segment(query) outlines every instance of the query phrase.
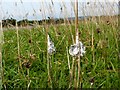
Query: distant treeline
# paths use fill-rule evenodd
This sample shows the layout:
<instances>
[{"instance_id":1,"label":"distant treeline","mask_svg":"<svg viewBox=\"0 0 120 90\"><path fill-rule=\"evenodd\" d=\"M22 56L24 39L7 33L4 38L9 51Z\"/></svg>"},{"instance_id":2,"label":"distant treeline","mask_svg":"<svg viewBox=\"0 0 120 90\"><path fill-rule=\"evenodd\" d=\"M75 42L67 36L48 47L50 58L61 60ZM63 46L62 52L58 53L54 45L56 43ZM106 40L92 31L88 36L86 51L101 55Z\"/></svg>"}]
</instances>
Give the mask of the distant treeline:
<instances>
[{"instance_id":1,"label":"distant treeline","mask_svg":"<svg viewBox=\"0 0 120 90\"><path fill-rule=\"evenodd\" d=\"M5 27L9 27L16 26L16 21L18 26L24 26L22 27L27 26L32 26L37 25L50 24L57 24L68 23L69 22L70 23L74 21L75 19L75 17L69 17L65 19L61 18L54 18L56 19L48 17L48 19L38 20L31 20L25 19L18 21L16 19L10 18L3 20L2 21L2 26ZM83 20L86 18L84 17L79 17L79 20Z\"/></svg>"},{"instance_id":2,"label":"distant treeline","mask_svg":"<svg viewBox=\"0 0 120 90\"><path fill-rule=\"evenodd\" d=\"M69 23L67 22L71 23L74 22L75 18L76 17L70 17L65 19L61 18L57 19L59 18L55 19L48 17L48 19L38 20L32 20L24 19L19 21L15 21L17 20L12 18L8 19L2 20L2 26L5 27L12 27L16 26L16 22L17 22L17 26L23 26L21 27L30 26L38 25L51 24L56 24ZM117 17L118 19L118 15L113 15L115 16L94 16L94 19L95 17L97 21L102 20L106 21L107 23L109 21L110 17L112 17L114 21L114 17ZM77 18L81 21L82 20L87 20L91 21L93 17L91 16L88 17L88 16L85 17L83 16Z\"/></svg>"},{"instance_id":3,"label":"distant treeline","mask_svg":"<svg viewBox=\"0 0 120 90\"><path fill-rule=\"evenodd\" d=\"M2 20L2 26L5 27L9 27L16 26L16 22L17 22L18 27L19 26L28 26L26 25L30 26L37 25L50 24L59 24L64 23L64 19L49 19L51 18L44 20L46 19L42 20L31 20L25 19L18 21L15 20L17 19L15 19L12 18L8 19Z\"/></svg>"}]
</instances>

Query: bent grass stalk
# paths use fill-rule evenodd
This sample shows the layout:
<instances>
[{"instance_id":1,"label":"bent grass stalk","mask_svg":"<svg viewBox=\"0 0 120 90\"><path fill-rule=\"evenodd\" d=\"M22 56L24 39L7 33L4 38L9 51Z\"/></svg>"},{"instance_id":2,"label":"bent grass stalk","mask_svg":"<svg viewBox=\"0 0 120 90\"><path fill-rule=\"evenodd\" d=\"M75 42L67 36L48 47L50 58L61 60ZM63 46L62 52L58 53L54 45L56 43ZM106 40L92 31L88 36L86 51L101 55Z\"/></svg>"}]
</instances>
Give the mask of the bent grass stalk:
<instances>
[{"instance_id":1,"label":"bent grass stalk","mask_svg":"<svg viewBox=\"0 0 120 90\"><path fill-rule=\"evenodd\" d=\"M2 19L0 22L0 90L2 89L2 50L3 38L3 34L2 23Z\"/></svg>"},{"instance_id":2,"label":"bent grass stalk","mask_svg":"<svg viewBox=\"0 0 120 90\"><path fill-rule=\"evenodd\" d=\"M67 55L68 63L69 73L70 75L70 63L69 54L68 50L69 52L68 47L68 41L66 41L66 45L67 43L66 47Z\"/></svg>"},{"instance_id":3,"label":"bent grass stalk","mask_svg":"<svg viewBox=\"0 0 120 90\"><path fill-rule=\"evenodd\" d=\"M74 66L75 58L73 57L72 63L72 67L70 71L70 80L69 87L70 89L73 82L73 78Z\"/></svg>"},{"instance_id":4,"label":"bent grass stalk","mask_svg":"<svg viewBox=\"0 0 120 90\"><path fill-rule=\"evenodd\" d=\"M51 57L48 52L48 41L47 44L47 63L48 75L48 85L51 89L52 87L52 83L51 72L50 74L51 70L50 72L51 64ZM48 25L46 29L46 35L47 39L46 42L48 39Z\"/></svg>"},{"instance_id":5,"label":"bent grass stalk","mask_svg":"<svg viewBox=\"0 0 120 90\"><path fill-rule=\"evenodd\" d=\"M78 0L76 0L75 5L75 23L76 37L76 43L79 43L79 37L78 24ZM78 61L77 59L78 63L78 76L76 84L76 88L80 87L79 86L80 81L81 83L80 79L81 75L80 74L80 54L78 57ZM77 64L76 67L77 69ZM75 72L76 72L76 71L75 70Z\"/></svg>"},{"instance_id":6,"label":"bent grass stalk","mask_svg":"<svg viewBox=\"0 0 120 90\"><path fill-rule=\"evenodd\" d=\"M45 21L43 25L43 28L45 28L46 36L46 42L47 48L46 46L47 50L47 69L48 73L47 71L48 75L48 87L52 88L53 86L52 85L52 81L50 67L51 67L50 64L51 66L50 62L51 64L50 58L51 58L48 52L48 26L46 22L46 19L45 20ZM42 4L44 12L43 11L42 18L45 18L46 18L46 8L45 10L44 0L42 0ZM45 17L44 17L44 16L45 16Z\"/></svg>"},{"instance_id":7,"label":"bent grass stalk","mask_svg":"<svg viewBox=\"0 0 120 90\"><path fill-rule=\"evenodd\" d=\"M81 73L80 66L80 55L79 55L75 58L74 56L73 58L72 67L70 75L70 81L69 88L71 88L71 85L74 79L74 88L75 87L76 88L78 88L80 83L80 87L83 87L81 85L82 81L81 83L82 78L81 80L81 76L80 71ZM78 24L78 0L76 0L75 3L75 35L76 33L75 37L76 35L75 40L76 42L74 43L79 43L79 37ZM78 64L76 64L75 60L76 60ZM74 77L73 79L73 74L74 76ZM74 69L75 67L75 71ZM77 69L77 67L78 67L78 68ZM78 70L78 71L77 72L77 70ZM74 74L73 73L74 71Z\"/></svg>"},{"instance_id":8,"label":"bent grass stalk","mask_svg":"<svg viewBox=\"0 0 120 90\"><path fill-rule=\"evenodd\" d=\"M19 68L20 69L22 69L22 64L20 58L20 47L19 38L19 34L17 22L16 20L16 28L17 40L17 47L18 53L17 51L18 55L19 65L18 72L20 72Z\"/></svg>"}]
</instances>

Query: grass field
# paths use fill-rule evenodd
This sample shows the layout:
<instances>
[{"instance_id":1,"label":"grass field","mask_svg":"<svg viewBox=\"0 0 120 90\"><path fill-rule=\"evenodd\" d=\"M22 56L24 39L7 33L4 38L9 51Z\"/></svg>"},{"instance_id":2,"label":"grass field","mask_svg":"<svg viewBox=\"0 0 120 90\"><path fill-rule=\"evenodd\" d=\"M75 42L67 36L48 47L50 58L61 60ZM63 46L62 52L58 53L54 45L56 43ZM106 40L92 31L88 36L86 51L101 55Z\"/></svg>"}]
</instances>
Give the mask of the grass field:
<instances>
[{"instance_id":1,"label":"grass field","mask_svg":"<svg viewBox=\"0 0 120 90\"><path fill-rule=\"evenodd\" d=\"M50 87L49 84L48 76L47 63L47 49L46 30L42 27L44 26L38 26L31 29L21 29L21 28L18 30L19 34L18 38L17 36L16 29L12 29L4 30L4 43L2 51L3 57L3 78L2 76L3 82L3 87L6 88L44 88ZM98 23L98 26L94 23L91 21L84 22L84 21L79 23L80 40L81 40L86 48L86 52L84 56L80 58L81 72L82 88L119 88L119 81L120 79L118 73L118 44L119 46L118 39L118 34L120 34L118 28L118 22L114 20L109 22L111 23L109 25L107 21L102 22L102 21ZM48 28L50 36L55 45L56 49L56 53L49 58L51 62L50 72L51 76L52 86L54 88L67 88L69 87L70 79L70 71L68 65L68 58L70 61L70 69L72 66L72 61L73 59L68 53L70 45L73 44L73 40L72 35L74 38L75 32L74 28L75 28L74 24L66 25L68 24L65 25L49 25ZM72 82L72 87L74 87L74 79ZM20 61L22 65L21 67L20 65ZM18 50L18 46L19 44L19 48ZM19 52L20 56L18 54ZM77 63L77 61L74 62Z\"/></svg>"}]
</instances>

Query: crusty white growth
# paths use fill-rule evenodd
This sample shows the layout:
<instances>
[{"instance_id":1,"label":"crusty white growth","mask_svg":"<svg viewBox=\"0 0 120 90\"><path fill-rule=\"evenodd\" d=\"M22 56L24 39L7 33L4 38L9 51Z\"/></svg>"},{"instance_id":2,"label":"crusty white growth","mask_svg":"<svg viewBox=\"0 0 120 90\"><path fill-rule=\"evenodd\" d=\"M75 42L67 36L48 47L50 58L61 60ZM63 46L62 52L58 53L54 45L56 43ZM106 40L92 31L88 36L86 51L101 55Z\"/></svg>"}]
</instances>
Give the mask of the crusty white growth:
<instances>
[{"instance_id":1,"label":"crusty white growth","mask_svg":"<svg viewBox=\"0 0 120 90\"><path fill-rule=\"evenodd\" d=\"M82 43L82 42L79 41L79 42L75 44L70 46L69 52L71 56L79 56L77 55L83 56L83 55L85 52L85 48Z\"/></svg>"},{"instance_id":2,"label":"crusty white growth","mask_svg":"<svg viewBox=\"0 0 120 90\"><path fill-rule=\"evenodd\" d=\"M48 38L48 52L51 56L55 51L55 49L54 44L51 40L49 34L47 40Z\"/></svg>"}]
</instances>

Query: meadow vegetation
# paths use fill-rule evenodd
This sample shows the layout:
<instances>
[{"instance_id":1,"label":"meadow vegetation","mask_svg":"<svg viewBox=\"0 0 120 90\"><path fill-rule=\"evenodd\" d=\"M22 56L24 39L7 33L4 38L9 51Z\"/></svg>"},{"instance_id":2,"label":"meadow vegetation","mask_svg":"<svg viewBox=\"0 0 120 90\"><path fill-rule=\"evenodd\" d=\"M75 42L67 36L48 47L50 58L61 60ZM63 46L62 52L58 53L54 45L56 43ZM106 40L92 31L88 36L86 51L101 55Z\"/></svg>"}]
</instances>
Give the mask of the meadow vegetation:
<instances>
[{"instance_id":1,"label":"meadow vegetation","mask_svg":"<svg viewBox=\"0 0 120 90\"><path fill-rule=\"evenodd\" d=\"M62 24L54 24L49 25L43 24L44 25L39 25L30 29L26 28L19 28L18 26L18 31L19 35L17 38L17 33L15 28L7 28L7 30L4 30L4 42L2 50L2 59L3 73L2 78L3 88L22 88L20 87L27 88L45 88L49 87L49 82L47 68L47 50L46 29L47 29L50 36L56 48L56 50L55 54L51 55L50 58L51 62L50 65L50 71L52 83L52 87L55 88L67 88L69 87L70 77L70 73L68 65L68 58L70 61L70 67L71 69L72 62L72 58L69 54L68 52L70 45L72 45L74 40L75 30L74 20L72 23ZM119 44L118 39L120 35L120 32L118 28L118 17L116 16L110 16L108 17L98 18L94 17L90 20L85 20L79 21L79 31L80 39L83 43L86 48L86 52L84 56L80 58L81 72L82 88L119 88L119 84L118 86L120 80L118 72L118 68L119 62L118 63L119 55ZM72 87L74 87L74 80L72 83ZM19 48L18 50L18 46L19 44ZM77 63L77 61L74 62Z\"/></svg>"}]
</instances>

